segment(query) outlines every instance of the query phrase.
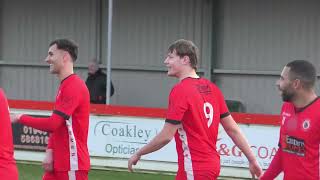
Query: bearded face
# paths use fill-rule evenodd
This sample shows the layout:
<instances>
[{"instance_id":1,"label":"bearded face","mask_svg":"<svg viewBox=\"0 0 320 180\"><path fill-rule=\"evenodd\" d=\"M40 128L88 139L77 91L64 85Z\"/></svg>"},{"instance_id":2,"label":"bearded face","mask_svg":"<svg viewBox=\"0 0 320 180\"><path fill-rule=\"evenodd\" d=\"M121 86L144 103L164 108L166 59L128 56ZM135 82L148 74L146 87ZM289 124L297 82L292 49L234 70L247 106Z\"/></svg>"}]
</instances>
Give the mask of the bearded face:
<instances>
[{"instance_id":1,"label":"bearded face","mask_svg":"<svg viewBox=\"0 0 320 180\"><path fill-rule=\"evenodd\" d=\"M282 70L281 75L279 79L276 84L277 84L278 89L283 101L288 102L292 102L293 99L295 95L295 93L292 80L290 80L289 75L290 68L288 67L284 67L283 72Z\"/></svg>"}]
</instances>

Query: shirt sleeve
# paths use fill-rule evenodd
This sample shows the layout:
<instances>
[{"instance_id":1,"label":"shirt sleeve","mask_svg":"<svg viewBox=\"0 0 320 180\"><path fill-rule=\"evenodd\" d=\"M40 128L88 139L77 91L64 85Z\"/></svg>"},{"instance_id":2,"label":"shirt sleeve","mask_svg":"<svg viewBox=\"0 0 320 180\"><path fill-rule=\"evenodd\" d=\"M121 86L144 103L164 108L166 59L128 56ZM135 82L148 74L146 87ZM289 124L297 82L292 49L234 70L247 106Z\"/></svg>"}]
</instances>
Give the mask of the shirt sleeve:
<instances>
[{"instance_id":1,"label":"shirt sleeve","mask_svg":"<svg viewBox=\"0 0 320 180\"><path fill-rule=\"evenodd\" d=\"M270 165L263 175L260 179L261 180L272 180L274 179L283 171L281 162L281 158L282 150L279 148Z\"/></svg>"},{"instance_id":2,"label":"shirt sleeve","mask_svg":"<svg viewBox=\"0 0 320 180\"><path fill-rule=\"evenodd\" d=\"M54 134L50 133L48 141L47 149L52 149L54 145L53 144L53 135Z\"/></svg>"},{"instance_id":3,"label":"shirt sleeve","mask_svg":"<svg viewBox=\"0 0 320 180\"><path fill-rule=\"evenodd\" d=\"M261 178L261 180L270 180L275 178L283 171L282 164L282 159L281 161L282 156L281 139L282 135L281 137L282 126L281 125L280 129L278 145L279 145L279 148L271 163L268 168L265 172ZM281 112L282 112L284 108L283 106Z\"/></svg>"},{"instance_id":4,"label":"shirt sleeve","mask_svg":"<svg viewBox=\"0 0 320 180\"><path fill-rule=\"evenodd\" d=\"M174 87L170 93L169 98L169 103L166 117L166 121L167 121L170 123L175 121L179 124L180 121L181 123L182 118L187 110L188 108L188 102L187 97L181 88L177 87Z\"/></svg>"},{"instance_id":5,"label":"shirt sleeve","mask_svg":"<svg viewBox=\"0 0 320 180\"><path fill-rule=\"evenodd\" d=\"M61 90L59 95L56 101L55 106L53 113L58 115L67 120L68 119L70 118L74 111L77 107L79 103L79 99L81 96L79 91L77 91L77 87L73 87L75 86L72 84L70 84L70 85Z\"/></svg>"},{"instance_id":6,"label":"shirt sleeve","mask_svg":"<svg viewBox=\"0 0 320 180\"><path fill-rule=\"evenodd\" d=\"M216 86L215 87L215 92L213 92L217 94L217 99L219 100L218 104L219 102L220 116L221 119L228 116L229 115L230 115L229 109L228 108L226 104L224 96L221 90Z\"/></svg>"},{"instance_id":7,"label":"shirt sleeve","mask_svg":"<svg viewBox=\"0 0 320 180\"><path fill-rule=\"evenodd\" d=\"M22 115L20 118L19 123L44 131L51 132L55 131L56 129L65 124L65 120L60 116L55 114L56 113L51 113L53 114L49 117L34 117L27 115Z\"/></svg>"}]
</instances>

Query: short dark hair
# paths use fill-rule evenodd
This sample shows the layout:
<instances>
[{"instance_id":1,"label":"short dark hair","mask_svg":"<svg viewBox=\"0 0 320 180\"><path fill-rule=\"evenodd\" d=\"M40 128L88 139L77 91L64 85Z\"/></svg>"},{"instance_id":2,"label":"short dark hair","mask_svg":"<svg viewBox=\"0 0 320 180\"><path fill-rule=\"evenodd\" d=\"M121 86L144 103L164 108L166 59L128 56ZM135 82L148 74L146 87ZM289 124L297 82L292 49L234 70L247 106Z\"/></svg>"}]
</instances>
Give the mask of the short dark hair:
<instances>
[{"instance_id":1,"label":"short dark hair","mask_svg":"<svg viewBox=\"0 0 320 180\"><path fill-rule=\"evenodd\" d=\"M57 47L57 49L63 50L68 52L72 58L73 61L76 61L77 60L78 52L78 47L74 41L67 39L55 39L57 40L53 40L49 45L50 46L54 45L55 43Z\"/></svg>"},{"instance_id":2,"label":"short dark hair","mask_svg":"<svg viewBox=\"0 0 320 180\"><path fill-rule=\"evenodd\" d=\"M181 58L185 56L188 56L190 60L191 67L196 70L197 69L197 65L199 57L199 54L198 49L194 43L192 41L183 39L179 39L169 46L168 50L171 54L175 50L177 55Z\"/></svg>"},{"instance_id":3,"label":"short dark hair","mask_svg":"<svg viewBox=\"0 0 320 180\"><path fill-rule=\"evenodd\" d=\"M305 60L295 60L290 62L285 66L289 68L290 68L289 73L289 77L291 80L298 79L302 82L303 86L307 89L313 88L315 84L316 80L316 70L315 66L311 63Z\"/></svg>"}]
</instances>

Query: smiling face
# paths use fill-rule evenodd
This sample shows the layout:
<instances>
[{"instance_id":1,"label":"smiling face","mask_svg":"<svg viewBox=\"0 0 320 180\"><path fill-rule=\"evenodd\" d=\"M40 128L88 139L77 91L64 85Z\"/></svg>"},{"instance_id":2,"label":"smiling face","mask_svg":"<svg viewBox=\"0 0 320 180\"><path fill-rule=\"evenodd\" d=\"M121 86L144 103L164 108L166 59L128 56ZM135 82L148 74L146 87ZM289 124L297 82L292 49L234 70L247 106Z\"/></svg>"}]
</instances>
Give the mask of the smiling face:
<instances>
[{"instance_id":1,"label":"smiling face","mask_svg":"<svg viewBox=\"0 0 320 180\"><path fill-rule=\"evenodd\" d=\"M279 90L283 101L288 102L292 102L292 101L295 96L295 89L293 84L294 82L294 80L291 80L290 77L290 68L285 66L281 73L281 75L279 79L276 84Z\"/></svg>"},{"instance_id":2,"label":"smiling face","mask_svg":"<svg viewBox=\"0 0 320 180\"><path fill-rule=\"evenodd\" d=\"M50 46L48 51L48 55L45 60L49 65L50 67L50 73L54 74L58 74L60 73L62 68L63 68L64 63L63 62L64 57L66 52L62 51L64 50L57 49L57 45L55 44L51 46Z\"/></svg>"},{"instance_id":3,"label":"smiling face","mask_svg":"<svg viewBox=\"0 0 320 180\"><path fill-rule=\"evenodd\" d=\"M176 77L178 78L180 77L182 72L183 60L184 58L177 55L175 50L172 51L174 52L169 52L166 57L164 61L164 63L168 69L167 75L172 77Z\"/></svg>"}]
</instances>

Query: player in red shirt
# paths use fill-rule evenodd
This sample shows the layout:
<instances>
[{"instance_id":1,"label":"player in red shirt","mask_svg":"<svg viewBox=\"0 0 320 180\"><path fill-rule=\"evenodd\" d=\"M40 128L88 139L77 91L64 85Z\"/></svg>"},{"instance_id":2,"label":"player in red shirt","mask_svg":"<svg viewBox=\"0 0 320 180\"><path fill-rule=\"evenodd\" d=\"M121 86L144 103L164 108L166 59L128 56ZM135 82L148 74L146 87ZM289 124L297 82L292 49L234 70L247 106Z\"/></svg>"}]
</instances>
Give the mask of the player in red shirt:
<instances>
[{"instance_id":1,"label":"player in red shirt","mask_svg":"<svg viewBox=\"0 0 320 180\"><path fill-rule=\"evenodd\" d=\"M155 151L161 148L171 141L175 135L176 146L178 157L178 170L176 180L212 180L218 178L220 170L220 158L216 148L219 122L221 124L237 146L241 149L249 160L249 168L253 176L260 176L262 171L244 136L230 114L227 107L222 93L217 86L208 80L200 77L196 74L196 68L198 59L197 48L191 41L183 40L178 40L171 45L168 50L168 54L164 62L168 69L168 76L177 77L180 82L175 85L171 91L169 97L169 102L165 125L160 133L146 145L137 151L128 161L128 169L132 172L132 165L136 164L141 156Z\"/></svg>"},{"instance_id":2,"label":"player in red shirt","mask_svg":"<svg viewBox=\"0 0 320 180\"><path fill-rule=\"evenodd\" d=\"M18 173L15 161L13 156L14 154L13 141L12 132L12 128L10 120L9 109L7 99L2 89L0 87L0 117L1 115L0 122L0 175L1 179L19 180L18 179Z\"/></svg>"},{"instance_id":3,"label":"player in red shirt","mask_svg":"<svg viewBox=\"0 0 320 180\"><path fill-rule=\"evenodd\" d=\"M12 117L12 121L21 123L41 130L50 132L49 143L46 152L46 156L43 165L45 172L43 179L46 180L87 180L90 167L90 161L87 144L88 135L90 102L88 90L84 82L73 71L73 64L77 57L78 46L71 41L66 39L59 39L50 43L48 54L46 61L50 66L50 72L57 75L60 81L61 81L56 98L55 106L52 115L47 118L38 118L25 115L16 115Z\"/></svg>"},{"instance_id":4,"label":"player in red shirt","mask_svg":"<svg viewBox=\"0 0 320 180\"><path fill-rule=\"evenodd\" d=\"M277 82L277 85L280 91L284 103L281 110L282 122L280 130L279 144L279 148L269 167L260 179L265 180L271 180L277 177L280 172L284 172L284 180L320 180L319 172L320 166L319 162L320 156L319 154L320 150L320 100L315 91L316 73L316 69L310 62L303 60L296 60L287 64L283 69L280 78Z\"/></svg>"}]
</instances>

